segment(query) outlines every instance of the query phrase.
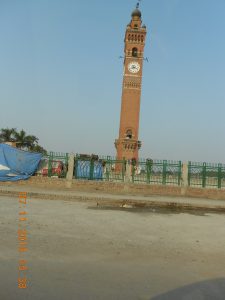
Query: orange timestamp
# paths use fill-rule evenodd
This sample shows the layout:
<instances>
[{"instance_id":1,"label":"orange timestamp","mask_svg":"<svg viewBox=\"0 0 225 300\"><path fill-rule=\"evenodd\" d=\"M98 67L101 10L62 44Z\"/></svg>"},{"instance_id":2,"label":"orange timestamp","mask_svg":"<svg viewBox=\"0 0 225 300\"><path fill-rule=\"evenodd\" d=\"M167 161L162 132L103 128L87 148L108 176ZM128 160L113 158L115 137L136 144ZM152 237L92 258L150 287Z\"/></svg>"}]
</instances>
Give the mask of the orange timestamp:
<instances>
[{"instance_id":1,"label":"orange timestamp","mask_svg":"<svg viewBox=\"0 0 225 300\"><path fill-rule=\"evenodd\" d=\"M20 192L19 195L19 214L18 235L18 249L20 257L18 267L19 276L18 277L18 288L22 289L26 289L27 287L27 281L26 272L28 269L27 264L27 260L23 257L28 250L27 241L27 231L26 227L27 215L27 193L25 192Z\"/></svg>"}]
</instances>

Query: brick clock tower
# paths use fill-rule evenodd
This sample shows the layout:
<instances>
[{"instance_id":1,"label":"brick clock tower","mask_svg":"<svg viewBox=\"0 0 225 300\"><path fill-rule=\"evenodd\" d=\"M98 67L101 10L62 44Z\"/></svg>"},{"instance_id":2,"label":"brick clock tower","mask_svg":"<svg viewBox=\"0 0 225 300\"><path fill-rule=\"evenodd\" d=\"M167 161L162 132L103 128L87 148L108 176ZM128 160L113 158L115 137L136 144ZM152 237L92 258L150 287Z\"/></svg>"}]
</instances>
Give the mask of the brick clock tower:
<instances>
[{"instance_id":1,"label":"brick clock tower","mask_svg":"<svg viewBox=\"0 0 225 300\"><path fill-rule=\"evenodd\" d=\"M138 162L138 151L141 147L141 143L138 139L139 129L140 101L141 97L142 71L143 66L144 50L146 34L146 26L142 24L141 12L140 12L138 3L135 10L133 11L131 16L132 18L126 29L124 43L125 43L124 52L124 63L123 80L122 91L121 108L120 121L119 138L115 140L115 146L117 150L117 159L131 159L135 158Z\"/></svg>"}]
</instances>

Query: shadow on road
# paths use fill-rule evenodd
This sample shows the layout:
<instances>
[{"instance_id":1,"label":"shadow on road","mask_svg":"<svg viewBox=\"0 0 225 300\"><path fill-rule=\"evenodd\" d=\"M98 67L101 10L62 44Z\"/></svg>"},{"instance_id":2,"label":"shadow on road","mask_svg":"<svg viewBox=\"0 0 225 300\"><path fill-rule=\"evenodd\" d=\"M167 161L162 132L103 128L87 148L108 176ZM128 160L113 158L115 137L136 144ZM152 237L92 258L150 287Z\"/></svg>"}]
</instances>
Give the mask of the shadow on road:
<instances>
[{"instance_id":1,"label":"shadow on road","mask_svg":"<svg viewBox=\"0 0 225 300\"><path fill-rule=\"evenodd\" d=\"M149 299L150 300L224 300L225 298L225 278L217 278L219 279L205 281L196 283L182 287L154 297Z\"/></svg>"},{"instance_id":2,"label":"shadow on road","mask_svg":"<svg viewBox=\"0 0 225 300\"><path fill-rule=\"evenodd\" d=\"M180 214L185 213L197 216L207 216L208 213L214 213L216 212L212 212L203 210L199 210L193 211L194 210L176 209L156 208L152 208L148 207L144 208L135 207L129 206L131 207L122 207L118 205L112 205L110 206L103 205L99 206L89 206L88 209L99 210L103 210L120 211L133 213L150 214L160 214L169 215Z\"/></svg>"}]
</instances>

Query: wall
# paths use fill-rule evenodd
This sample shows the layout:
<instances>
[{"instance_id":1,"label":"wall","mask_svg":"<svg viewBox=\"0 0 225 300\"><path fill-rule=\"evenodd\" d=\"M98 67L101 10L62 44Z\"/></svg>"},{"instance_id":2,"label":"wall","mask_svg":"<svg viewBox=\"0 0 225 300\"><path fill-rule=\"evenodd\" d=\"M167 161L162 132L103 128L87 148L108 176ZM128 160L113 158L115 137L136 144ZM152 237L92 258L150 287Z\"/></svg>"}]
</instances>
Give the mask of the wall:
<instances>
[{"instance_id":1,"label":"wall","mask_svg":"<svg viewBox=\"0 0 225 300\"><path fill-rule=\"evenodd\" d=\"M213 189L201 188L196 188L180 186L175 186L169 185L165 186L161 185L134 184L130 183L110 182L94 181L72 180L69 189L67 184L69 180L63 179L43 177L32 177L26 181L10 182L1 182L0 187L14 186L27 186L37 188L41 188L50 190L55 189L73 191L91 192L95 193L99 192L115 194L123 194L148 195L176 196L195 197L213 199L218 199L225 200L225 190L223 189L211 188Z\"/></svg>"}]
</instances>

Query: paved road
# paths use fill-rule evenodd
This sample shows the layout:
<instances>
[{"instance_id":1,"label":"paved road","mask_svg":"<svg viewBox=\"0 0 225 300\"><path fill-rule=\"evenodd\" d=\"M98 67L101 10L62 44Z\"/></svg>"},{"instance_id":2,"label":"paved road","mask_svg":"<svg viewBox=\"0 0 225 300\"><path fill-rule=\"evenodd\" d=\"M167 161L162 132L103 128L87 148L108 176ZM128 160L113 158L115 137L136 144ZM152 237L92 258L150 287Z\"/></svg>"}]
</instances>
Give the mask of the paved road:
<instances>
[{"instance_id":1,"label":"paved road","mask_svg":"<svg viewBox=\"0 0 225 300\"><path fill-rule=\"evenodd\" d=\"M18 242L17 238L19 206L17 198L5 197L0 197L0 234L1 238L0 257L0 300L7 300L96 300L131 300L152 299L159 300L168 299L175 300L224 299L225 291L225 215L217 214L194 215L190 214L162 214L138 210L106 210L88 206L92 204L61 200L28 199L27 209L28 213L28 220L26 224L28 232L28 252L24 254L29 268L27 273L28 283L28 288L24 290L17 288L18 268Z\"/></svg>"}]
</instances>

